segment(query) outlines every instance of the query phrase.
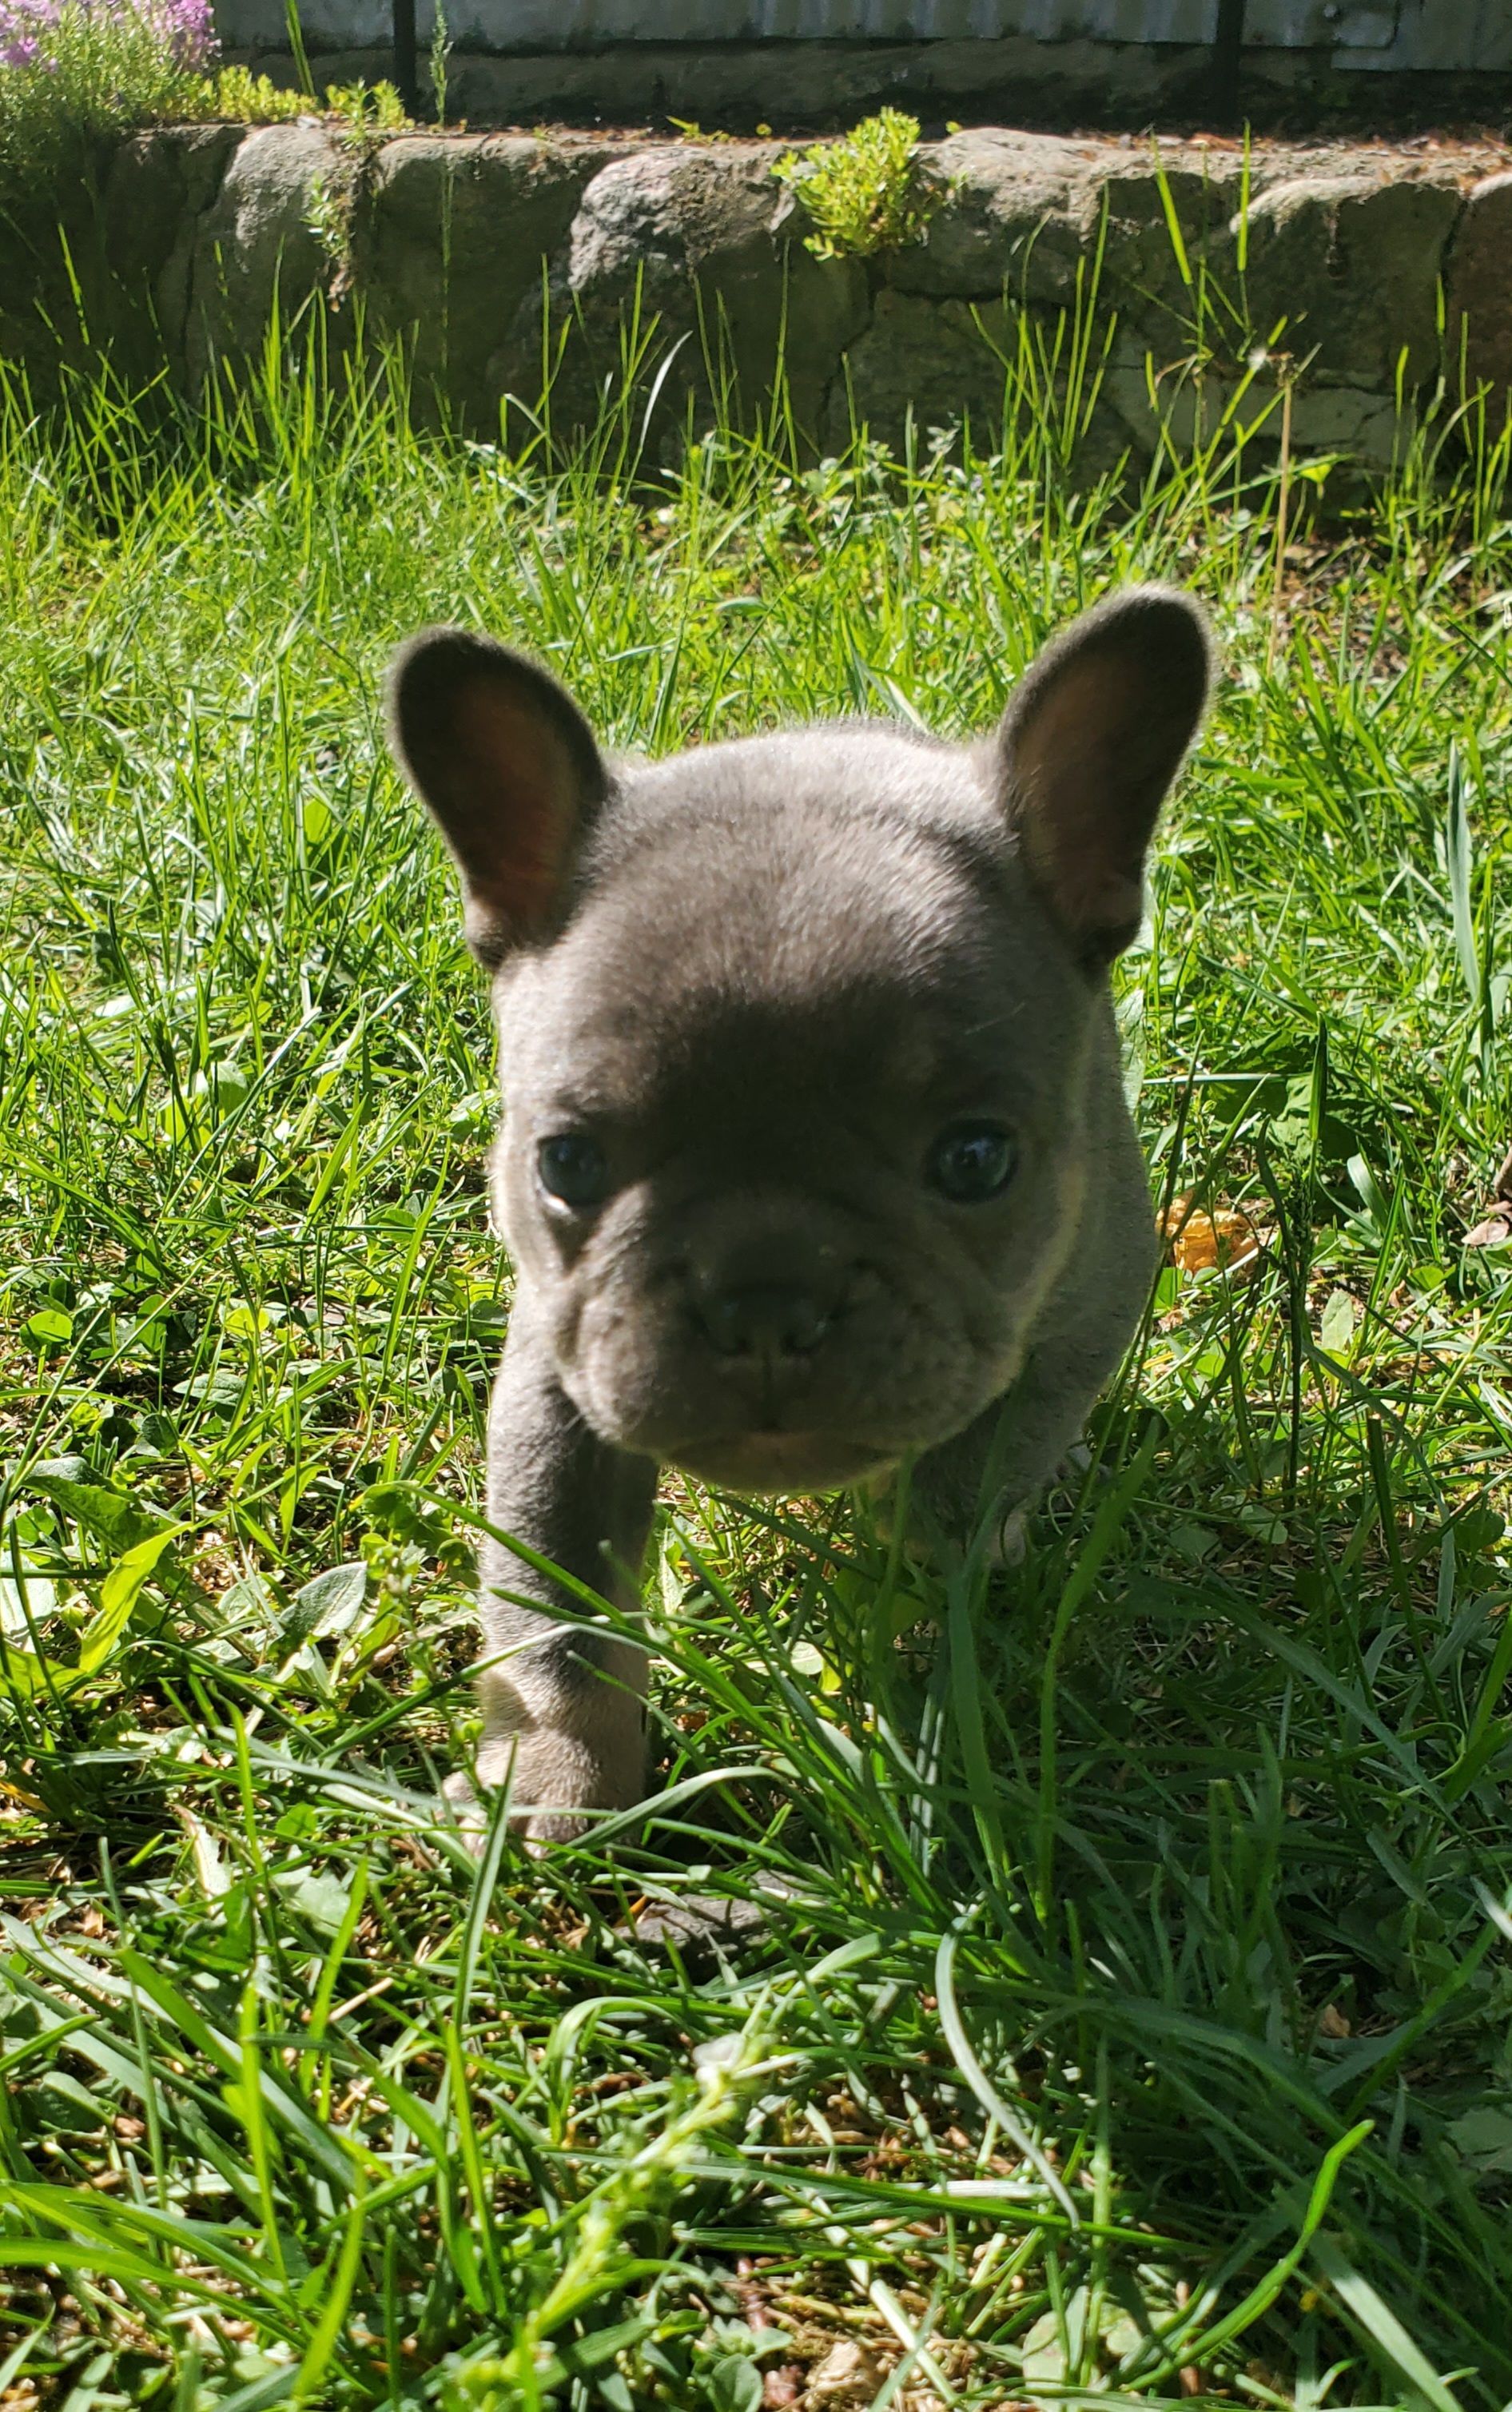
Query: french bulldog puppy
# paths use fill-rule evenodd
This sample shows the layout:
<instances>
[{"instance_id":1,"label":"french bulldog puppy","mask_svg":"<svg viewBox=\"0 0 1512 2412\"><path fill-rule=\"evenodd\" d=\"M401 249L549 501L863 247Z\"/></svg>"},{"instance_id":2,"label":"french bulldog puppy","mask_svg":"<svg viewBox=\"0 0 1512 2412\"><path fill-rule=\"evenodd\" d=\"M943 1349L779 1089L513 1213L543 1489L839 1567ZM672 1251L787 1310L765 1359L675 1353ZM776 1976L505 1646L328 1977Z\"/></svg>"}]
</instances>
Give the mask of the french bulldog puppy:
<instances>
[{"instance_id":1,"label":"french bulldog puppy","mask_svg":"<svg viewBox=\"0 0 1512 2412\"><path fill-rule=\"evenodd\" d=\"M735 1491L807 1493L873 1480L917 1451L912 1494L962 1535L1033 1495L1061 1458L1128 1343L1146 1302L1156 1243L1146 1174L1124 1099L1107 971L1140 926L1144 860L1159 807L1201 719L1211 667L1203 618L1182 595L1134 588L1077 620L1028 670L995 733L962 747L888 726L845 721L705 746L651 765L613 766L570 697L540 667L480 636L446 627L419 634L396 657L389 687L392 750L438 822L460 874L469 948L492 976L505 1110L492 1166L495 1210L519 1285L489 1420L489 1522L596 1591L632 1607L660 1464ZM580 1605L501 1543L482 1552L482 1784L512 1782L511 1811L536 1841L572 1835L590 1814L637 1803L645 1785L643 1655L583 1623Z\"/></svg>"}]
</instances>

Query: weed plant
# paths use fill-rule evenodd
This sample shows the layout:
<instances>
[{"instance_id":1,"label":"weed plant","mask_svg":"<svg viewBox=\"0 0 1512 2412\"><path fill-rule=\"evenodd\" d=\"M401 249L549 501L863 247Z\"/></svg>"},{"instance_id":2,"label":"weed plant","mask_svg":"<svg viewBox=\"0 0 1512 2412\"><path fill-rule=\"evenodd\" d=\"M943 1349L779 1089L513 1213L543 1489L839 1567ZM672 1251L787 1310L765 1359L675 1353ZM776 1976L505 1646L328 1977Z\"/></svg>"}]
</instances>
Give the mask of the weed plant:
<instances>
[{"instance_id":1,"label":"weed plant","mask_svg":"<svg viewBox=\"0 0 1512 2412\"><path fill-rule=\"evenodd\" d=\"M814 227L804 245L819 257L863 257L905 246L920 239L939 194L923 186L917 169L918 120L896 110L883 109L839 140L816 143L804 152L787 151L774 163L772 173L796 193Z\"/></svg>"},{"instance_id":2,"label":"weed plant","mask_svg":"<svg viewBox=\"0 0 1512 2412\"><path fill-rule=\"evenodd\" d=\"M23 225L48 224L67 188L109 141L142 125L179 113L182 96L198 88L215 48L208 0L0 0L0 212Z\"/></svg>"},{"instance_id":3,"label":"weed plant","mask_svg":"<svg viewBox=\"0 0 1512 2412\"><path fill-rule=\"evenodd\" d=\"M208 0L0 0L0 222L12 241L51 253L59 217L71 218L104 169L113 143L147 125L201 122L272 124L321 113L356 142L402 131L408 123L395 87L387 82L327 87L323 104L308 90L289 91L242 66L220 66Z\"/></svg>"},{"instance_id":4,"label":"weed plant","mask_svg":"<svg viewBox=\"0 0 1512 2412\"><path fill-rule=\"evenodd\" d=\"M7 799L0 992L3 1563L0 2387L17 2404L746 2411L790 2402L839 2346L877 2406L1503 2406L1512 2390L1512 1876L1506 1259L1461 1245L1507 1141L1507 454L1474 420L1426 434L1369 506L1327 526L1301 479L1278 571L1276 474L1240 430L1166 449L1145 480L1070 490L1061 422L1024 357L990 440L801 464L778 412L756 436L717 425L664 472L641 460L634 379L569 458L413 434L393 362L322 376L268 351L261 388L176 423L97 385L44 425L11 393L0 417L0 768ZM746 1507L669 1485L648 1574L658 1802L536 1859L496 1820L480 1867L432 1815L440 1772L465 1757L483 1397L510 1300L482 1196L491 1099L488 1019L436 840L386 762L377 713L385 654L425 619L485 625L547 659L615 745L655 751L822 713L885 712L956 736L989 726L1043 639L1110 585L1156 574L1206 598L1226 654L1220 699L1163 835L1146 933L1117 975L1132 1084L1160 1199L1242 1219L1259 1249L1167 1266L1138 1355L1011 1573L917 1562L842 1502ZM690 1895L761 1917L682 1936L668 1914Z\"/></svg>"}]
</instances>

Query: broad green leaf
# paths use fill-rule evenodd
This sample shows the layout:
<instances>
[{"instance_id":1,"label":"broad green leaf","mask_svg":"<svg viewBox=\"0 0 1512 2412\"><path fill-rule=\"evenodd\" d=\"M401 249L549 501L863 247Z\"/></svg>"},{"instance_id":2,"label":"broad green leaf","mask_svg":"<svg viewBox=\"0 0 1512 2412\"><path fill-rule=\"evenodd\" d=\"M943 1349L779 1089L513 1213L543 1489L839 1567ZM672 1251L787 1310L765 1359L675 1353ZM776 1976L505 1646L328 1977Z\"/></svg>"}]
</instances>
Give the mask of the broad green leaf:
<instances>
[{"instance_id":1,"label":"broad green leaf","mask_svg":"<svg viewBox=\"0 0 1512 2412\"><path fill-rule=\"evenodd\" d=\"M106 1577L101 1588L99 1610L81 1639L78 1669L82 1676L95 1673L108 1658L126 1626L143 1587L182 1527L171 1526L128 1550Z\"/></svg>"},{"instance_id":2,"label":"broad green leaf","mask_svg":"<svg viewBox=\"0 0 1512 2412\"><path fill-rule=\"evenodd\" d=\"M763 2379L756 2362L748 2356L727 2355L712 2363L709 2370L706 2382L709 2401L713 2412L758 2412L763 2401Z\"/></svg>"},{"instance_id":3,"label":"broad green leaf","mask_svg":"<svg viewBox=\"0 0 1512 2412\"><path fill-rule=\"evenodd\" d=\"M1358 1312L1357 1302L1346 1290L1334 1289L1326 1302L1320 1322L1320 1344L1324 1353L1336 1358L1347 1357L1353 1345Z\"/></svg>"},{"instance_id":4,"label":"broad green leaf","mask_svg":"<svg viewBox=\"0 0 1512 2412\"><path fill-rule=\"evenodd\" d=\"M313 1637L344 1633L359 1615L366 1594L367 1569L363 1560L345 1562L315 1577L296 1594L280 1626L280 1648L290 1652Z\"/></svg>"},{"instance_id":5,"label":"broad green leaf","mask_svg":"<svg viewBox=\"0 0 1512 2412\"><path fill-rule=\"evenodd\" d=\"M56 1466L42 1463L29 1469L25 1477L26 1488L41 1493L99 1541L119 1554L166 1530L180 1531L166 1515L125 1493L81 1478L85 1470L81 1460L68 1460Z\"/></svg>"},{"instance_id":6,"label":"broad green leaf","mask_svg":"<svg viewBox=\"0 0 1512 2412\"><path fill-rule=\"evenodd\" d=\"M42 1309L33 1314L26 1322L25 1330L29 1337L41 1346L51 1346L66 1345L72 1339L74 1327L72 1316L66 1311L54 1307Z\"/></svg>"},{"instance_id":7,"label":"broad green leaf","mask_svg":"<svg viewBox=\"0 0 1512 2412\"><path fill-rule=\"evenodd\" d=\"M335 1933L342 1923L349 1897L349 1889L332 1875L305 1870L277 1880L282 1896L312 1924L327 1933Z\"/></svg>"}]
</instances>

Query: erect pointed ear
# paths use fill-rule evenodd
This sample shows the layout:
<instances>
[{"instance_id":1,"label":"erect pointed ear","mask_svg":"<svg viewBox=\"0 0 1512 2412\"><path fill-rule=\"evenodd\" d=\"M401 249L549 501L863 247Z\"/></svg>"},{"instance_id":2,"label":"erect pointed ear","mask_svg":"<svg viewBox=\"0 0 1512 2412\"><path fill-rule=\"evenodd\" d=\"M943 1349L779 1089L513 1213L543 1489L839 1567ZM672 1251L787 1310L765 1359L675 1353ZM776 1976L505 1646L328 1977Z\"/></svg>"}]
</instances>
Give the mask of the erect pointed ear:
<instances>
[{"instance_id":1,"label":"erect pointed ear","mask_svg":"<svg viewBox=\"0 0 1512 2412\"><path fill-rule=\"evenodd\" d=\"M452 627L424 630L403 648L392 662L388 684L388 733L394 757L438 822L461 875L467 944L479 962L492 968L514 948L550 936L561 919L580 843L609 791L609 777L583 715L563 688L536 665L486 638Z\"/></svg>"},{"instance_id":2,"label":"erect pointed ear","mask_svg":"<svg viewBox=\"0 0 1512 2412\"><path fill-rule=\"evenodd\" d=\"M1211 651L1204 619L1193 600L1173 590L1149 585L1129 590L1085 614L1045 650L1022 680L1007 708L999 734L1006 807L1027 869L1080 958L1090 966L1105 964L1135 938L1142 915L1144 859L1159 809L1200 720L1211 675Z\"/></svg>"}]
</instances>

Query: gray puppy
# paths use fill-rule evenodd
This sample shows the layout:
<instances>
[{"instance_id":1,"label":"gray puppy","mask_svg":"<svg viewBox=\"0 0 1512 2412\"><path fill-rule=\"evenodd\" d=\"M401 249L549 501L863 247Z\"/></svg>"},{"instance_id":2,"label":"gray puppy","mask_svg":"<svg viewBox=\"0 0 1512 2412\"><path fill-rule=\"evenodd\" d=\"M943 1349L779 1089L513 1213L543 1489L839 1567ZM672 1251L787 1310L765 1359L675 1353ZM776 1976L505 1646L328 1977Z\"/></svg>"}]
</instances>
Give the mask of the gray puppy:
<instances>
[{"instance_id":1,"label":"gray puppy","mask_svg":"<svg viewBox=\"0 0 1512 2412\"><path fill-rule=\"evenodd\" d=\"M587 1585L632 1606L660 1463L741 1492L810 1492L873 1479L916 1450L915 1495L959 1530L1029 1497L1055 1466L1127 1345L1147 1296L1155 1243L1145 1170L1124 1100L1107 967L1139 927L1144 858L1159 807L1199 722L1211 676L1204 621L1179 593L1143 587L1087 613L1038 657L993 735L963 748L887 727L844 722L712 745L650 766L610 767L573 700L534 663L465 631L426 631L399 654L389 689L393 751L437 820L460 871L469 947L492 974L506 1112L492 1162L496 1213L519 1281L489 1427L488 1519ZM482 1783L511 1782L519 1819L536 1839L572 1834L587 1812L630 1806L643 1794L645 1662L638 1649L578 1622L582 1609L501 1544L482 1553Z\"/></svg>"}]
</instances>

